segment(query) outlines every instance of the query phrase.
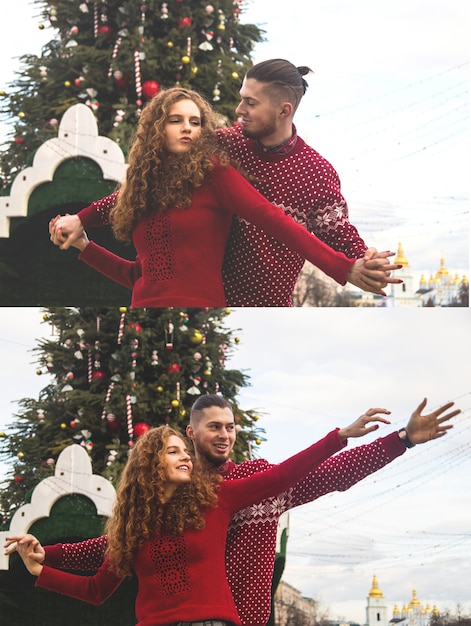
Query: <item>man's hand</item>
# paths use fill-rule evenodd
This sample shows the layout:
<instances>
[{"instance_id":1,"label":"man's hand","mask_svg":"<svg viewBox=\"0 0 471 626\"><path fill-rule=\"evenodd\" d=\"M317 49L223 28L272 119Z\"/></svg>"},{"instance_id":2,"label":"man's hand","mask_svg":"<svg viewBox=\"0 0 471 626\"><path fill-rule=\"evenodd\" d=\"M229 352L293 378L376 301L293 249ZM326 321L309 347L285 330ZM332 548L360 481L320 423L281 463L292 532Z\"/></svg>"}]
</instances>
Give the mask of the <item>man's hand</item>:
<instances>
[{"instance_id":1,"label":"man's hand","mask_svg":"<svg viewBox=\"0 0 471 626\"><path fill-rule=\"evenodd\" d=\"M390 411L383 408L372 408L362 415L350 425L344 428L339 429L338 433L342 440L344 441L349 438L356 438L361 437L379 428L379 423L370 424L373 422L381 422L386 424L390 424L390 421L385 418L379 416L378 414L384 414L389 415Z\"/></svg>"},{"instance_id":2,"label":"man's hand","mask_svg":"<svg viewBox=\"0 0 471 626\"><path fill-rule=\"evenodd\" d=\"M42 546L36 537L30 534L25 534L9 537L8 537L5 546L5 554L11 554L16 550L22 559L26 567L30 573L36 576L39 576L43 568L43 564L45 557L45 552Z\"/></svg>"},{"instance_id":3,"label":"man's hand","mask_svg":"<svg viewBox=\"0 0 471 626\"><path fill-rule=\"evenodd\" d=\"M347 281L363 290L385 296L384 288L389 284L399 284L403 282L401 278L395 278L391 277L391 272L402 268L402 264L390 264L388 257L394 256L395 253L390 251L378 252L372 248L366 251L364 257L355 261L350 270L347 276Z\"/></svg>"},{"instance_id":4,"label":"man's hand","mask_svg":"<svg viewBox=\"0 0 471 626\"><path fill-rule=\"evenodd\" d=\"M419 444L439 438L445 435L447 431L453 427L453 425L444 423L458 415L462 410L456 409L447 413L444 413L453 406L455 402L449 402L427 415L420 414L424 409L427 403L427 398L425 398L413 413L406 427L406 432L409 439L413 444Z\"/></svg>"},{"instance_id":5,"label":"man's hand","mask_svg":"<svg viewBox=\"0 0 471 626\"><path fill-rule=\"evenodd\" d=\"M65 250L82 238L84 231L83 226L78 215L74 215L66 214L64 217L59 215L52 219L49 224L49 232L51 241L62 250Z\"/></svg>"}]
</instances>

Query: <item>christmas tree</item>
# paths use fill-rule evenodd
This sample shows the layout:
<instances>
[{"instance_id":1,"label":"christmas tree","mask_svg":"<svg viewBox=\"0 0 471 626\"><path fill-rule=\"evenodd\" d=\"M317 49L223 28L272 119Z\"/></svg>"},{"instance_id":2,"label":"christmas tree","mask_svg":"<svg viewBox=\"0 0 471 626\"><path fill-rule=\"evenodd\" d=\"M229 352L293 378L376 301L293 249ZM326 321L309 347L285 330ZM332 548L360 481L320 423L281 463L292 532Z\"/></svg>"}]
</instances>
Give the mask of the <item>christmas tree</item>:
<instances>
[{"instance_id":1,"label":"christmas tree","mask_svg":"<svg viewBox=\"0 0 471 626\"><path fill-rule=\"evenodd\" d=\"M45 141L57 134L58 121L71 105L81 102L90 107L97 117L100 134L110 137L126 149L143 105L162 88L179 85L197 90L204 94L227 120L232 120L242 78L251 63L250 54L255 43L262 40L262 32L256 26L241 23L245 0L169 0L165 2L154 0L139 2L132 0L35 0L41 15L40 28L48 25L54 29L55 37L44 47L40 56L26 55L22 57L23 66L16 81L7 90L1 91L4 101L1 110L4 118L13 121L12 137L1 154L0 167L4 181L10 181L13 175L24 168L33 152Z\"/></svg>"},{"instance_id":2,"label":"christmas tree","mask_svg":"<svg viewBox=\"0 0 471 626\"><path fill-rule=\"evenodd\" d=\"M233 460L240 461L249 456L253 447L260 443L260 433L256 425L257 417L253 412L239 409L236 399L239 388L247 384L246 376L242 372L225 368L225 362L238 340L224 326L224 318L231 312L227 309L134 309L53 308L44 310L44 318L53 328L52 338L42 341L36 349L38 360L37 374L53 378L42 391L38 399L23 399L11 433L3 433L1 451L3 459L13 463L1 494L1 504L6 521L18 506L24 502L28 492L46 477L53 474L55 462L60 452L74 442L84 446L90 455L94 472L115 482L127 458L127 452L137 437L151 427L167 423L184 431L189 419L189 409L198 396L205 393L219 393L229 401L233 407L238 433Z\"/></svg>"}]
</instances>

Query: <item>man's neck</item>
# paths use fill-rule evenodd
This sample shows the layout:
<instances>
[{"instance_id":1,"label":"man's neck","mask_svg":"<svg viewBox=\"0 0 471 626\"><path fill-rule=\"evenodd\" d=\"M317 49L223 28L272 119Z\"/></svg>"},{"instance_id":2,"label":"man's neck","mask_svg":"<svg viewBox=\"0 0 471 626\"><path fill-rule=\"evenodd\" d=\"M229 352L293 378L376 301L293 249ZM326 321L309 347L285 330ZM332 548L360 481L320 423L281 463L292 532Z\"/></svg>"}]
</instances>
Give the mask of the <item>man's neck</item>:
<instances>
[{"instance_id":1,"label":"man's neck","mask_svg":"<svg viewBox=\"0 0 471 626\"><path fill-rule=\"evenodd\" d=\"M282 145L291 139L293 135L293 125L290 123L289 127L285 127L278 132L271 135L267 137L260 138L259 142L264 148L270 149L278 147Z\"/></svg>"}]
</instances>

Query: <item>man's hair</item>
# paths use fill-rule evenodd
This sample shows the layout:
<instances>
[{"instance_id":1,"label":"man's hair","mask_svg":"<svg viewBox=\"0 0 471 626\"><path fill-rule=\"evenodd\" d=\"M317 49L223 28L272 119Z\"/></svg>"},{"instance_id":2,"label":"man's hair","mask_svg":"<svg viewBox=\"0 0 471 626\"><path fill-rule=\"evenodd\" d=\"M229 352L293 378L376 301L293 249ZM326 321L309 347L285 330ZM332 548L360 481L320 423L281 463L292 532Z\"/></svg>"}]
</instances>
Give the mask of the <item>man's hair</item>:
<instances>
[{"instance_id":1,"label":"man's hair","mask_svg":"<svg viewBox=\"0 0 471 626\"><path fill-rule=\"evenodd\" d=\"M274 105L278 104L282 101L289 101L293 106L295 112L308 86L308 84L303 76L313 71L309 67L305 66L296 67L289 61L282 59L271 59L256 64L249 69L246 74L246 79L252 78L266 85L264 90L269 96Z\"/></svg>"},{"instance_id":2,"label":"man's hair","mask_svg":"<svg viewBox=\"0 0 471 626\"><path fill-rule=\"evenodd\" d=\"M200 421L203 411L214 406L222 409L227 408L232 409L229 403L221 396L214 394L206 394L201 396L196 400L192 406L190 413L190 423L194 425Z\"/></svg>"}]
</instances>

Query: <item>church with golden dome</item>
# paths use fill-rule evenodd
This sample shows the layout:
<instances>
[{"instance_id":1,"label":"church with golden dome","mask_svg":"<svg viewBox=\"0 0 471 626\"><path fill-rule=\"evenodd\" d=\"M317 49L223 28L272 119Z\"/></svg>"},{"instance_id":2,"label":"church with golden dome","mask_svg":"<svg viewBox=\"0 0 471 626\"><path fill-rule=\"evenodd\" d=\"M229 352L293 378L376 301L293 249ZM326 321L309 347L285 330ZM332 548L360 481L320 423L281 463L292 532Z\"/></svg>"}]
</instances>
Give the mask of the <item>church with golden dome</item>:
<instances>
[{"instance_id":1,"label":"church with golden dome","mask_svg":"<svg viewBox=\"0 0 471 626\"><path fill-rule=\"evenodd\" d=\"M403 246L400 242L394 262L403 266L400 270L393 272L394 276L403 279L402 284L390 285L390 293L387 306L407 308L418 307L439 307L456 306L462 296L462 292L470 290L467 276L452 275L446 267L444 258L440 258L440 266L436 272L427 277L423 273L419 281L413 272L408 259L405 255Z\"/></svg>"},{"instance_id":2,"label":"church with golden dome","mask_svg":"<svg viewBox=\"0 0 471 626\"><path fill-rule=\"evenodd\" d=\"M433 617L440 614L435 604L432 609L429 604L424 606L417 597L417 593L415 589L412 590L412 598L399 609L398 604L394 605L392 619L388 615L388 608L382 591L379 587L376 575L374 575L371 588L367 597L366 618L366 626L430 626Z\"/></svg>"}]
</instances>

